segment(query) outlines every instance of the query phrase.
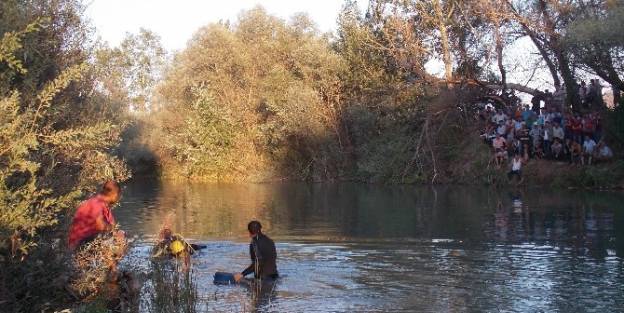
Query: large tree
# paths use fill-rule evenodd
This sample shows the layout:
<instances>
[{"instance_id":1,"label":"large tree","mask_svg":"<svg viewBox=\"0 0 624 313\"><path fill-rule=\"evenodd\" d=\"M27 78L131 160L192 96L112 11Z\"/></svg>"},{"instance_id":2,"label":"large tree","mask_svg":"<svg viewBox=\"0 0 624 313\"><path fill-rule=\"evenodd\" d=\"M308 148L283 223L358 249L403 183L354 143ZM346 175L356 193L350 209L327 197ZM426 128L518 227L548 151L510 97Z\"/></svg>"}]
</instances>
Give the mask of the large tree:
<instances>
[{"instance_id":1,"label":"large tree","mask_svg":"<svg viewBox=\"0 0 624 313\"><path fill-rule=\"evenodd\" d=\"M582 6L583 10L579 17L569 26L565 39L566 46L573 54L575 63L582 68L597 75L613 86L614 104L619 103L620 94L624 87L624 37L621 33L624 29L624 3L620 1L594 1Z\"/></svg>"},{"instance_id":2,"label":"large tree","mask_svg":"<svg viewBox=\"0 0 624 313\"><path fill-rule=\"evenodd\" d=\"M169 173L197 178L241 179L261 175L281 175L298 178L308 178L319 173L329 177L336 175L336 171L325 167L340 162L340 152L329 155L331 151L340 150L343 136L339 120L340 100L339 96L340 86L338 74L343 68L342 60L332 50L326 37L320 35L306 15L297 15L288 22L267 14L261 7L242 13L237 21L230 25L222 23L208 25L197 32L186 49L176 55L170 69L165 75L165 81L159 88L160 108L156 122L163 128L154 145L162 160L168 164Z\"/></svg>"},{"instance_id":3,"label":"large tree","mask_svg":"<svg viewBox=\"0 0 624 313\"><path fill-rule=\"evenodd\" d=\"M83 193L94 190L104 179L125 179L128 173L122 161L115 157L114 150L119 140L123 121L117 107L109 105L106 95L100 93L96 72L90 64L90 30L82 19L83 5L78 1L69 0L31 1L17 1L9 0L0 2L0 301L4 310L9 312L42 311L56 301L62 301L67 292L54 280L62 275L68 264L63 261L62 228L64 217L69 216Z\"/></svg>"}]
</instances>

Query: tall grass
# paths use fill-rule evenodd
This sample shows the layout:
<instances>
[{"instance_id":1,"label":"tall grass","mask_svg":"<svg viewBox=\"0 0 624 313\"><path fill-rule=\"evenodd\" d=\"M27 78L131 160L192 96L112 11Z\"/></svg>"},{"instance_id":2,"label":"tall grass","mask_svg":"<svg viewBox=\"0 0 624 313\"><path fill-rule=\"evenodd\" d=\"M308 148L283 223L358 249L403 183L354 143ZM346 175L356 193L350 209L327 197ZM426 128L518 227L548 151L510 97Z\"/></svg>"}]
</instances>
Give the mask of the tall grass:
<instances>
[{"instance_id":1,"label":"tall grass","mask_svg":"<svg viewBox=\"0 0 624 313\"><path fill-rule=\"evenodd\" d=\"M201 312L206 306L199 297L197 289L197 285L194 279L194 273L192 269L188 271L181 271L179 267L183 266L177 262L152 262L152 270L151 279L144 288L141 306L146 311L152 313L167 313L171 312L188 313L194 313Z\"/></svg>"}]
</instances>

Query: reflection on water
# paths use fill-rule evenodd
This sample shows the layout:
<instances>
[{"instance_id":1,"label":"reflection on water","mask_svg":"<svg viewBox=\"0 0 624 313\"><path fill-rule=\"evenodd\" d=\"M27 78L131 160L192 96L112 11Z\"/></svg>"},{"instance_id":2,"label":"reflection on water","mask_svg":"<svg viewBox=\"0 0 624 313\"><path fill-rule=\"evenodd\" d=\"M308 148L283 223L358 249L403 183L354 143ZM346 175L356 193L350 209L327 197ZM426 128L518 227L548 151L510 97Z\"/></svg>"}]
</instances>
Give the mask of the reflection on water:
<instances>
[{"instance_id":1,"label":"reflection on water","mask_svg":"<svg viewBox=\"0 0 624 313\"><path fill-rule=\"evenodd\" d=\"M624 220L623 193L535 190L497 190L481 188L449 187L439 188L345 184L204 184L136 182L127 187L121 207L114 212L128 233L139 237L125 263L150 272L149 249L165 216L171 212L175 213L174 230L189 238L209 246L193 258L193 284L199 311L342 312L400 311L437 312L455 311L568 312L616 312L624 309ZM251 218L262 221L268 234L276 240L279 257L278 266L283 277L271 292L259 294L252 288L213 286L212 274L217 271L240 271L248 264L246 224Z\"/></svg>"}]
</instances>

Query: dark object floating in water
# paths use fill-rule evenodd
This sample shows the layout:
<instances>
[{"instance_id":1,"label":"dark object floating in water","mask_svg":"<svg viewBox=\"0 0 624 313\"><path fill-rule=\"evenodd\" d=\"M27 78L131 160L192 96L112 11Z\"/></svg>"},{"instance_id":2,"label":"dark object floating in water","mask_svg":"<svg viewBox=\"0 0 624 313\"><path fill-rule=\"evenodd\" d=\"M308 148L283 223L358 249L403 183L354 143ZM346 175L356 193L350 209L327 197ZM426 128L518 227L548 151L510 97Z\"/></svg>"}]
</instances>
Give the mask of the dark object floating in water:
<instances>
[{"instance_id":1,"label":"dark object floating in water","mask_svg":"<svg viewBox=\"0 0 624 313\"><path fill-rule=\"evenodd\" d=\"M214 279L213 283L217 285L225 285L236 284L236 282L234 278L234 274L230 273L222 272L216 272L214 275Z\"/></svg>"},{"instance_id":2,"label":"dark object floating in water","mask_svg":"<svg viewBox=\"0 0 624 313\"><path fill-rule=\"evenodd\" d=\"M195 251L207 248L207 246L205 245L193 244L191 243L190 245Z\"/></svg>"}]
</instances>

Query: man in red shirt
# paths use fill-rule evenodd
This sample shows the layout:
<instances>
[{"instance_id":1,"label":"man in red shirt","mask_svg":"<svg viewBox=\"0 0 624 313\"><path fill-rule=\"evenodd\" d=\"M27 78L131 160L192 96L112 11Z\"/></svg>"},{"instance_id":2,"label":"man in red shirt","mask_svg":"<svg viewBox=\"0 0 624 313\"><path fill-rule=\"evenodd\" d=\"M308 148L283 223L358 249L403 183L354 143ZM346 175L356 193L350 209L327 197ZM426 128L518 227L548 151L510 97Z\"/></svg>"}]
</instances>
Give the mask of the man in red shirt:
<instances>
[{"instance_id":1,"label":"man in red shirt","mask_svg":"<svg viewBox=\"0 0 624 313\"><path fill-rule=\"evenodd\" d=\"M99 193L82 203L77 210L75 214L69 231L68 244L69 248L73 251L81 245L95 238L98 234L112 231L116 223L111 211L111 206L119 201L121 193L119 185L113 181L107 181L102 187ZM121 231L115 234L117 237L125 235Z\"/></svg>"}]
</instances>

